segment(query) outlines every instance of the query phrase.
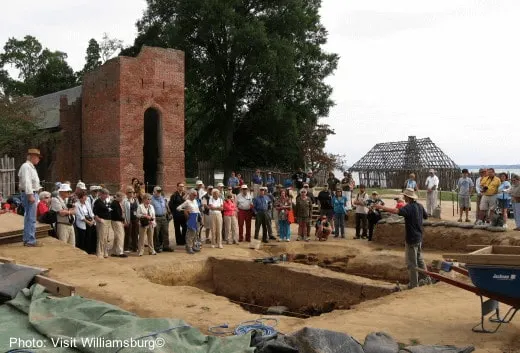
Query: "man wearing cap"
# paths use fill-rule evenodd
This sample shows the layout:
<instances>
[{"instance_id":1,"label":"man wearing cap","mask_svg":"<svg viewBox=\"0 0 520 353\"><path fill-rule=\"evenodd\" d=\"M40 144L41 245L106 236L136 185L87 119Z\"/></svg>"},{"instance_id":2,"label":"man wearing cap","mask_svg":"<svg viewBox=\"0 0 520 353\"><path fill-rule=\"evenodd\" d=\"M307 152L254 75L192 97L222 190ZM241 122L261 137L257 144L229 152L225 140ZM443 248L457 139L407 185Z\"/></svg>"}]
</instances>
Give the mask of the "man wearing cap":
<instances>
[{"instance_id":1,"label":"man wearing cap","mask_svg":"<svg viewBox=\"0 0 520 353\"><path fill-rule=\"evenodd\" d=\"M197 180L196 183L196 190L198 193L198 199L201 200L206 193L206 191L203 183L202 180Z\"/></svg>"},{"instance_id":2,"label":"man wearing cap","mask_svg":"<svg viewBox=\"0 0 520 353\"><path fill-rule=\"evenodd\" d=\"M435 169L429 169L429 175L426 180L425 184L427 191L427 205L426 209L427 209L428 216L431 216L436 206L437 198L437 191L439 184L439 178L435 174Z\"/></svg>"},{"instance_id":3,"label":"man wearing cap","mask_svg":"<svg viewBox=\"0 0 520 353\"><path fill-rule=\"evenodd\" d=\"M260 227L262 227L262 241L265 243L269 243L268 223L270 219L267 213L268 213L270 200L266 195L267 187L259 187L259 195L253 199L253 211L255 215L255 233L254 238L257 239L259 238Z\"/></svg>"},{"instance_id":4,"label":"man wearing cap","mask_svg":"<svg viewBox=\"0 0 520 353\"><path fill-rule=\"evenodd\" d=\"M19 190L21 194L21 201L24 208L24 224L23 241L25 246L38 246L36 240L35 231L36 233L36 212L38 201L38 192L41 187L39 178L35 167L39 162L42 157L39 150L34 148L28 150L26 162L20 167L18 175L19 177Z\"/></svg>"},{"instance_id":5,"label":"man wearing cap","mask_svg":"<svg viewBox=\"0 0 520 353\"><path fill-rule=\"evenodd\" d=\"M96 185L91 185L89 189L90 193L87 199L87 203L88 201L91 207L92 208L95 201L98 197L99 189L100 191L101 187Z\"/></svg>"},{"instance_id":6,"label":"man wearing cap","mask_svg":"<svg viewBox=\"0 0 520 353\"><path fill-rule=\"evenodd\" d=\"M175 233L176 245L186 245L187 223L187 219L184 212L184 209L179 209L177 208L187 200L188 196L185 191L185 187L184 183L180 182L177 185L177 189L175 193L171 196L168 204L171 214L172 212ZM195 191L196 197L199 194ZM197 213L199 213L198 210L197 208Z\"/></svg>"},{"instance_id":7,"label":"man wearing cap","mask_svg":"<svg viewBox=\"0 0 520 353\"><path fill-rule=\"evenodd\" d=\"M155 251L159 253L163 251L168 252L172 252L174 251L172 247L170 247L168 223L169 223L167 216L168 216L168 210L166 200L162 194L162 188L159 186L155 186L153 190L153 195L151 201L153 207L155 212L155 216L156 226L154 229L154 239Z\"/></svg>"},{"instance_id":8,"label":"man wearing cap","mask_svg":"<svg viewBox=\"0 0 520 353\"><path fill-rule=\"evenodd\" d=\"M252 216L253 200L251 195L249 194L247 185L241 185L241 193L236 197L238 212L239 241L240 242L244 241L244 230L243 232L244 225L244 221L246 226L245 235L245 240L249 242L251 239L251 224Z\"/></svg>"},{"instance_id":9,"label":"man wearing cap","mask_svg":"<svg viewBox=\"0 0 520 353\"><path fill-rule=\"evenodd\" d=\"M420 268L426 270L426 267L422 255L423 227L423 220L428 218L427 212L422 205L416 202L417 196L413 189L405 189L403 193L406 205L400 209L387 207L375 204L372 208L400 215L405 218L405 240L406 244L405 251L405 257L409 274L409 289L419 286L419 275L415 268ZM430 279L426 277L426 283L430 283Z\"/></svg>"},{"instance_id":10,"label":"man wearing cap","mask_svg":"<svg viewBox=\"0 0 520 353\"><path fill-rule=\"evenodd\" d=\"M70 195L72 191L70 185L63 183L58 191L58 197L52 198L51 203L51 209L57 213L57 231L58 239L75 247L75 234L73 225L75 221L76 208L74 204L70 204L65 201Z\"/></svg>"}]
</instances>

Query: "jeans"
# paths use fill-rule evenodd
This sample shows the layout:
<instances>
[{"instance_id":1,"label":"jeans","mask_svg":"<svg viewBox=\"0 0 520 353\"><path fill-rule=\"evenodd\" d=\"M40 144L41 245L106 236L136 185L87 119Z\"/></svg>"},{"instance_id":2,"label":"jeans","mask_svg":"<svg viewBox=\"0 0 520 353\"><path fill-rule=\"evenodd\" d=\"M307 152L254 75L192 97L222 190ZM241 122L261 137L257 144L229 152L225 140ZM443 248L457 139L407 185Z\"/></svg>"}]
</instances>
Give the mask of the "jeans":
<instances>
[{"instance_id":1,"label":"jeans","mask_svg":"<svg viewBox=\"0 0 520 353\"><path fill-rule=\"evenodd\" d=\"M355 214L356 224L356 238L360 238L361 227L362 229L362 236L365 237L367 236L367 214L361 213L357 213Z\"/></svg>"},{"instance_id":2,"label":"jeans","mask_svg":"<svg viewBox=\"0 0 520 353\"><path fill-rule=\"evenodd\" d=\"M36 244L36 238L35 234L36 230L36 215L37 205L39 200L38 198L38 194L35 193L34 196L35 201L33 203L29 203L28 199L28 195L24 193L21 193L21 201L25 211L24 217L24 221L23 242L29 244Z\"/></svg>"},{"instance_id":3,"label":"jeans","mask_svg":"<svg viewBox=\"0 0 520 353\"><path fill-rule=\"evenodd\" d=\"M343 213L335 213L334 215L335 235L337 237L341 235L341 237L345 237L345 214Z\"/></svg>"},{"instance_id":4,"label":"jeans","mask_svg":"<svg viewBox=\"0 0 520 353\"><path fill-rule=\"evenodd\" d=\"M520 228L520 202L515 202L511 205L513 206L514 216L515 223L517 228Z\"/></svg>"},{"instance_id":5,"label":"jeans","mask_svg":"<svg viewBox=\"0 0 520 353\"><path fill-rule=\"evenodd\" d=\"M290 238L290 222L289 224L288 220L280 220L278 221L279 229L279 236L281 240L291 239Z\"/></svg>"},{"instance_id":6,"label":"jeans","mask_svg":"<svg viewBox=\"0 0 520 353\"><path fill-rule=\"evenodd\" d=\"M422 243L415 244L406 244L405 251L405 257L409 274L409 283L408 288L414 288L418 286L419 277L418 272L414 269L419 268L426 270L426 266L423 259L422 254Z\"/></svg>"}]
</instances>

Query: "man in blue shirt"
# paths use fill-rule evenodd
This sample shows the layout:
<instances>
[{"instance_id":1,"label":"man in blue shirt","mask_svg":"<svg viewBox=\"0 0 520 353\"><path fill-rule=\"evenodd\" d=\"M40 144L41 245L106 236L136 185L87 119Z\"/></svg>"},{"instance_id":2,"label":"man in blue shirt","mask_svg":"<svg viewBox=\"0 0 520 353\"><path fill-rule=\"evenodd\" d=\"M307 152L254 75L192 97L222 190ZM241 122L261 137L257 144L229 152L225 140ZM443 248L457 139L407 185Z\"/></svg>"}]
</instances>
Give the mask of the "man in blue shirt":
<instances>
[{"instance_id":1,"label":"man in blue shirt","mask_svg":"<svg viewBox=\"0 0 520 353\"><path fill-rule=\"evenodd\" d=\"M268 193L272 194L274 191L275 185L275 181L274 177L273 177L271 172L268 172L268 174L266 180L266 184L268 191Z\"/></svg>"},{"instance_id":2,"label":"man in blue shirt","mask_svg":"<svg viewBox=\"0 0 520 353\"><path fill-rule=\"evenodd\" d=\"M257 169L252 177L253 189L254 197L258 196L259 194L260 187L263 185L263 179L261 175L261 171L258 169Z\"/></svg>"},{"instance_id":3,"label":"man in blue shirt","mask_svg":"<svg viewBox=\"0 0 520 353\"><path fill-rule=\"evenodd\" d=\"M172 252L175 250L170 246L169 239L169 234L168 225L169 221L168 216L168 211L166 199L162 195L162 188L159 186L155 186L153 190L153 194L152 198L151 203L154 208L155 212L156 227L154 229L154 239L155 251L159 253L163 251L168 252Z\"/></svg>"},{"instance_id":4,"label":"man in blue shirt","mask_svg":"<svg viewBox=\"0 0 520 353\"><path fill-rule=\"evenodd\" d=\"M227 186L232 188L232 190L234 194L238 194L239 192L239 180L236 176L235 172L233 171L232 170L231 175L228 179L228 181Z\"/></svg>"},{"instance_id":5,"label":"man in blue shirt","mask_svg":"<svg viewBox=\"0 0 520 353\"><path fill-rule=\"evenodd\" d=\"M260 227L262 227L262 240L264 243L268 243L268 234L267 223L269 219L268 212L269 204L270 200L266 195L266 187L259 187L259 195L253 199L253 211L255 215L255 233L254 238L257 239L259 238Z\"/></svg>"},{"instance_id":6,"label":"man in blue shirt","mask_svg":"<svg viewBox=\"0 0 520 353\"><path fill-rule=\"evenodd\" d=\"M413 189L405 189L403 193L406 205L400 209L386 207L378 204L371 206L375 209L400 215L405 218L405 254L409 275L409 289L419 286L418 273L415 268L420 268L426 270L426 266L423 259L422 254L423 226L423 220L428 218L427 212L422 205L416 202L417 196ZM431 283L428 276L425 283Z\"/></svg>"}]
</instances>

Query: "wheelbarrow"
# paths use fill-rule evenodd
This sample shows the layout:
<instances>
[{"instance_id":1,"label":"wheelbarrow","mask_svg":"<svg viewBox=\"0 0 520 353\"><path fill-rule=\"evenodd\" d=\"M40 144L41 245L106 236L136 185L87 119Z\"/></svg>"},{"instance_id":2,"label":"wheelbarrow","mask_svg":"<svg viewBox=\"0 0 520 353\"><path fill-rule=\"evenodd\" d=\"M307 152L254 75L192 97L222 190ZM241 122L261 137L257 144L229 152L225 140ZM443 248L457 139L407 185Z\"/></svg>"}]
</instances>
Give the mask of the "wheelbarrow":
<instances>
[{"instance_id":1,"label":"wheelbarrow","mask_svg":"<svg viewBox=\"0 0 520 353\"><path fill-rule=\"evenodd\" d=\"M447 254L442 256L446 259L457 259L458 262L465 263L464 268L448 261L441 262L439 266L426 270L417 268L417 271L430 277L474 293L480 297L481 307L481 321L471 329L475 332L488 333L496 333L501 325L511 322L520 307L520 247L506 246L488 246L469 254ZM454 271L468 277L473 284L466 283L443 275L435 270L440 268L445 272ZM500 316L499 303L510 305L509 309L504 316ZM485 328L486 316L492 313L488 320L496 325L491 331Z\"/></svg>"}]
</instances>

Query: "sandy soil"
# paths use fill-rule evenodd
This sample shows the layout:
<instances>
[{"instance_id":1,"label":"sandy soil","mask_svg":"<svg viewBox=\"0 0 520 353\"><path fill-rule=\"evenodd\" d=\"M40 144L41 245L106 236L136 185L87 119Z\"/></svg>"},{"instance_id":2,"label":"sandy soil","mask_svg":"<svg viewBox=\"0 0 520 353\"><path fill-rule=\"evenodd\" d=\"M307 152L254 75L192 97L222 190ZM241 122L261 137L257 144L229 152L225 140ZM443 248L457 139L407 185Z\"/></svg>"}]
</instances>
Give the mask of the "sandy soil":
<instances>
[{"instance_id":1,"label":"sandy soil","mask_svg":"<svg viewBox=\"0 0 520 353\"><path fill-rule=\"evenodd\" d=\"M296 254L314 252L322 256L354 256L345 267L353 272L402 278L405 270L402 247L383 247L379 244L369 244L365 241L341 240L330 239L326 243L310 242L272 243L258 251L248 249L246 244L226 246L222 249L204 248L200 254L188 255L179 246L175 253L163 253L156 256L98 259L51 238L44 238L42 248L27 248L19 244L0 246L0 256L12 258L21 263L49 268L51 277L75 285L78 295L107 302L145 317L163 317L180 318L206 332L208 327L222 323L237 324L243 321L258 318L227 299L187 285L198 280L193 274L212 270L204 268L203 259L215 257L249 261L253 258L284 252ZM520 320L501 328L495 335L474 334L470 329L479 321L480 305L478 296L443 283L407 291L403 291L356 305L353 310L340 310L307 319L280 317L278 328L281 332L288 333L305 326L310 326L347 332L362 341L369 332L385 331L401 342L409 344L412 339L424 344L476 345L478 352L518 352L520 336ZM264 265L269 266L288 266L315 273L330 275L330 270L293 263L282 265ZM173 286L162 285L160 281L149 281L155 273L171 273ZM440 259L441 252L425 251L426 260ZM353 229L349 228L346 233L350 240L353 236ZM293 224L292 235L297 231Z\"/></svg>"}]
</instances>

